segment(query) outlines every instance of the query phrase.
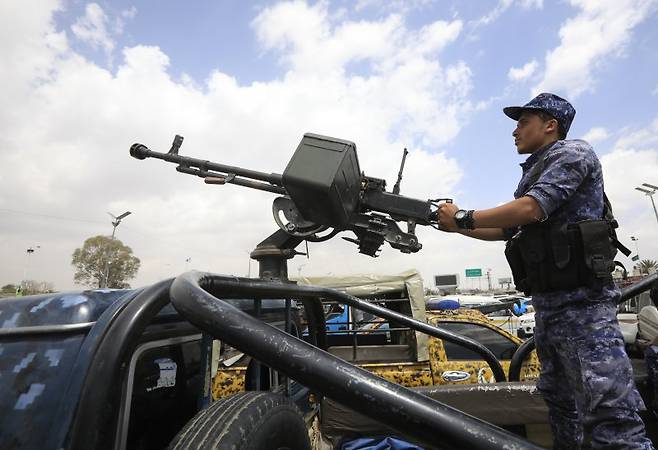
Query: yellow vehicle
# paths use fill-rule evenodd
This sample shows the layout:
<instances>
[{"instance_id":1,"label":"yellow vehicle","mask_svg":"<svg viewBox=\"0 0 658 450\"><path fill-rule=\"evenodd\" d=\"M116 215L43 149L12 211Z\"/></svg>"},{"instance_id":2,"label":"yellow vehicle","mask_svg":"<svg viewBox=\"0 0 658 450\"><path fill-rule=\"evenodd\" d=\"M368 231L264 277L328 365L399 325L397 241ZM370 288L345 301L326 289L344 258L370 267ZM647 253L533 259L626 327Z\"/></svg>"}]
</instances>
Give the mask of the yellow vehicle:
<instances>
[{"instance_id":1,"label":"yellow vehicle","mask_svg":"<svg viewBox=\"0 0 658 450\"><path fill-rule=\"evenodd\" d=\"M511 358L518 347L523 341L499 326L492 320L477 310L465 308L460 308L455 310L433 311L427 313L429 323L438 327L473 339L483 344L496 355L508 376ZM491 371L486 362L475 353L460 346L441 339L430 338L430 360L441 372L442 381L433 384L462 383L488 383L494 381ZM538 378L540 371L539 361L534 351L522 367L521 376L521 381L534 380Z\"/></svg>"},{"instance_id":2,"label":"yellow vehicle","mask_svg":"<svg viewBox=\"0 0 658 450\"><path fill-rule=\"evenodd\" d=\"M339 330L327 331L328 352L395 383L408 387L435 386L449 384L481 384L495 381L490 365L478 354L448 341L416 332L394 323L349 308L346 325ZM418 271L412 270L398 275L389 276L373 275L340 277L303 278L299 283L333 288L418 319L445 330L474 339L494 353L508 377L511 357L522 342L519 338L496 326L494 322L478 311L464 308L453 310L426 312L422 281ZM219 352L213 385L213 397L217 399L244 390L254 389L258 382L262 388L278 381L264 376L248 357L224 345ZM534 351L521 367L521 381L535 380L539 374L539 363ZM336 311L336 305L327 302L327 311Z\"/></svg>"}]
</instances>

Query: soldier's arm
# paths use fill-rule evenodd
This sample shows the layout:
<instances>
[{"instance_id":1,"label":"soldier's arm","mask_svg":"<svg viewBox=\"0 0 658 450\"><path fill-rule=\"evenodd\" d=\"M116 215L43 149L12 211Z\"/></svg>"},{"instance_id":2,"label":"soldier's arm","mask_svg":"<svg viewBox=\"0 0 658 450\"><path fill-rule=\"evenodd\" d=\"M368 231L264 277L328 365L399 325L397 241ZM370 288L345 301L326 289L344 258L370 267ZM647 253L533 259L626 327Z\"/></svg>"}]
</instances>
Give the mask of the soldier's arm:
<instances>
[{"instance_id":1,"label":"soldier's arm","mask_svg":"<svg viewBox=\"0 0 658 450\"><path fill-rule=\"evenodd\" d=\"M455 223L454 214L459 208L455 203L445 203L440 205L438 209L438 216L441 230L452 232L459 232L464 235L483 240L504 240L510 237L504 230L513 228L542 220L544 216L542 209L537 201L533 197L525 196L494 208L481 210L475 210L473 214L474 230L460 230Z\"/></svg>"},{"instance_id":2,"label":"soldier's arm","mask_svg":"<svg viewBox=\"0 0 658 450\"><path fill-rule=\"evenodd\" d=\"M528 196L524 196L520 198L494 208L480 210L476 210L473 214L475 228L510 228L525 225L539 221L544 218L544 214L539 204L533 197Z\"/></svg>"},{"instance_id":3,"label":"soldier's arm","mask_svg":"<svg viewBox=\"0 0 658 450\"><path fill-rule=\"evenodd\" d=\"M468 230L458 230L459 233L463 235L481 240L488 241L495 241L506 240L506 236L502 228L478 228L480 229Z\"/></svg>"}]
</instances>

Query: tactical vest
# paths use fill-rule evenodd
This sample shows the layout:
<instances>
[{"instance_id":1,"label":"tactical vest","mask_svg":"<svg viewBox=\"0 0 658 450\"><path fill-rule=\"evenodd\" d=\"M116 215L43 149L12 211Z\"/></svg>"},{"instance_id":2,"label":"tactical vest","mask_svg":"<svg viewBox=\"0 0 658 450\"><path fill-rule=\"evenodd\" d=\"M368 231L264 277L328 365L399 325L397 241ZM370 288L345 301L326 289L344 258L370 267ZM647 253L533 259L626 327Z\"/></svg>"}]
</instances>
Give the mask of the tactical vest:
<instances>
[{"instance_id":1,"label":"tactical vest","mask_svg":"<svg viewBox=\"0 0 658 450\"><path fill-rule=\"evenodd\" d=\"M531 224L520 227L520 231L506 243L505 255L510 266L517 290L523 291L527 295L534 293L576 289L585 286L597 290L612 282L612 272L616 265L614 258L618 249L628 256L631 252L617 240L615 229L619 226L613 215L611 205L604 191L604 207L601 219L580 221L572 224L554 223L549 219L543 222ZM544 167L544 158L536 163L528 177L530 186L539 179Z\"/></svg>"}]
</instances>

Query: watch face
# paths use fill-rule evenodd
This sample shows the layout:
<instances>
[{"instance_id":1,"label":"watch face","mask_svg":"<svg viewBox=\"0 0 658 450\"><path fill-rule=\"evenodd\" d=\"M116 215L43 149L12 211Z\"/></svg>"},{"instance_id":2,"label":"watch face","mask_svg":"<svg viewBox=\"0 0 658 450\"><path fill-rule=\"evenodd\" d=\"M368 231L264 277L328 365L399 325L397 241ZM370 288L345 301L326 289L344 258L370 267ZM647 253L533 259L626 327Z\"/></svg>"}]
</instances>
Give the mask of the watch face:
<instances>
[{"instance_id":1,"label":"watch face","mask_svg":"<svg viewBox=\"0 0 658 450\"><path fill-rule=\"evenodd\" d=\"M467 212L463 210L459 210L455 213L454 217L455 219L460 220L464 218L466 213Z\"/></svg>"}]
</instances>

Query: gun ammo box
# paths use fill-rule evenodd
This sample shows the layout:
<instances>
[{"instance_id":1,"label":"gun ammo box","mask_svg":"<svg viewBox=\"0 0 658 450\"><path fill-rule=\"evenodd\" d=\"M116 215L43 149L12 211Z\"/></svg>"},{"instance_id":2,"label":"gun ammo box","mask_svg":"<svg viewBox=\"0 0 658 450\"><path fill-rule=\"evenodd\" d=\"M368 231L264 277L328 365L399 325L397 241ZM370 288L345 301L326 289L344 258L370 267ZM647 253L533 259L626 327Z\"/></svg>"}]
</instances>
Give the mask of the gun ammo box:
<instances>
[{"instance_id":1,"label":"gun ammo box","mask_svg":"<svg viewBox=\"0 0 658 450\"><path fill-rule=\"evenodd\" d=\"M355 143L348 141L314 134L306 133L288 164L282 176L284 186L293 201L305 219L320 224L327 224L340 227L347 225L350 217L357 210L360 200L361 174L357 157Z\"/></svg>"}]
</instances>

